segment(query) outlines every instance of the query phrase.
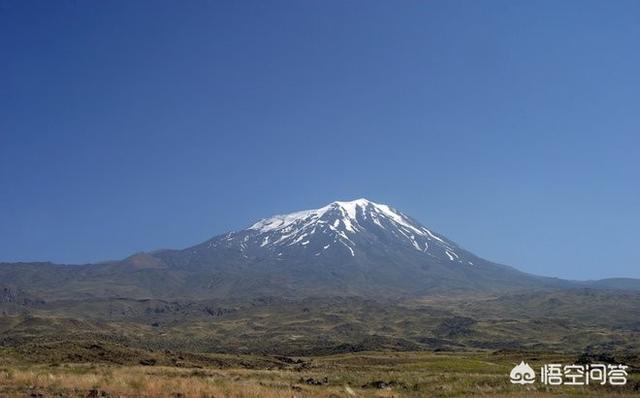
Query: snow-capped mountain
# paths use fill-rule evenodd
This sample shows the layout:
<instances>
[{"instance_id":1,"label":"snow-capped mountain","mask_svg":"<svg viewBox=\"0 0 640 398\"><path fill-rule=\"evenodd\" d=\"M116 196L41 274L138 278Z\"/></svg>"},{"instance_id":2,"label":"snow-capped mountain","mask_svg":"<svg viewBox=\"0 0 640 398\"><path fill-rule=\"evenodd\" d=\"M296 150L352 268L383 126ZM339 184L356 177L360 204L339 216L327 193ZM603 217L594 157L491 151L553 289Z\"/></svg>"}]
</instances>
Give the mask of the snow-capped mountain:
<instances>
[{"instance_id":1,"label":"snow-capped mountain","mask_svg":"<svg viewBox=\"0 0 640 398\"><path fill-rule=\"evenodd\" d=\"M468 291L497 291L574 286L569 282L527 274L510 267L493 263L468 252L450 240L390 206L363 199L342 202L337 201L316 209L265 218L242 230L219 235L197 245L181 250L164 250L133 255L123 260L72 267L49 264L9 265L0 268L1 280L21 288L48 292L61 299L78 293L78 286L83 286L81 293L101 297L195 297L199 298L345 296L392 297Z\"/></svg>"},{"instance_id":2,"label":"snow-capped mountain","mask_svg":"<svg viewBox=\"0 0 640 398\"><path fill-rule=\"evenodd\" d=\"M259 221L243 231L229 234L210 242L210 247L221 246L231 247L238 245L239 251L248 256L266 256L311 255L315 256L340 255L355 257L359 255L366 255L373 247L382 248L394 246L413 250L425 255L460 264L473 265L472 261L465 259L461 251L455 244L436 234L409 217L388 205L375 203L366 199L358 199L351 201L336 201L318 209L300 211L288 214L272 216Z\"/></svg>"},{"instance_id":3,"label":"snow-capped mountain","mask_svg":"<svg viewBox=\"0 0 640 398\"><path fill-rule=\"evenodd\" d=\"M363 199L350 201L336 201L317 209L300 211L266 218L254 223L246 229L217 236L199 245L180 251L163 251L154 255L172 268L198 272L201 278L196 281L200 288L217 292L225 296L237 294L314 295L321 294L377 294L408 295L433 291L502 289L537 284L538 279L509 267L491 263L465 250L450 240L390 206Z\"/></svg>"}]
</instances>

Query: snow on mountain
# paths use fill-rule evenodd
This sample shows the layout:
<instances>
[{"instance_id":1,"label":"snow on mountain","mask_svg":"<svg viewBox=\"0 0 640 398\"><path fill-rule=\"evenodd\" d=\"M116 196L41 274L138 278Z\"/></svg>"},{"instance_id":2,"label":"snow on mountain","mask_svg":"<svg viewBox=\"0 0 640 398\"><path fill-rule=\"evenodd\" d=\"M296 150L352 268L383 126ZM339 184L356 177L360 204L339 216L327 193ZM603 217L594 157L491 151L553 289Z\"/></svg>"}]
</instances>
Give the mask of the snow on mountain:
<instances>
[{"instance_id":1,"label":"snow on mountain","mask_svg":"<svg viewBox=\"0 0 640 398\"><path fill-rule=\"evenodd\" d=\"M317 209L307 210L265 218L252 225L246 230L226 235L209 243L209 247L222 245L227 247L238 246L243 255L263 256L311 255L317 257L340 254L353 257L369 254L373 251L383 251L390 253L395 250L410 250L419 252L423 255L438 258L444 261L473 265L458 246L438 235L404 214L387 205L373 202L363 198L351 201L336 201Z\"/></svg>"},{"instance_id":2,"label":"snow on mountain","mask_svg":"<svg viewBox=\"0 0 640 398\"><path fill-rule=\"evenodd\" d=\"M403 213L390 206L362 199L351 201L338 201L319 208L265 218L242 230L219 235L197 245L180 250L165 250L151 254L158 262L145 258L142 265L135 262L135 272L145 272L143 283L160 283L163 289L173 289L184 294L197 294L203 297L273 297L337 295L341 296L362 295L376 297L401 297L426 294L431 292L476 291L496 291L537 286L557 286L556 281L525 274L510 267L492 263L467 251ZM128 270L133 269L131 260L115 264Z\"/></svg>"}]
</instances>

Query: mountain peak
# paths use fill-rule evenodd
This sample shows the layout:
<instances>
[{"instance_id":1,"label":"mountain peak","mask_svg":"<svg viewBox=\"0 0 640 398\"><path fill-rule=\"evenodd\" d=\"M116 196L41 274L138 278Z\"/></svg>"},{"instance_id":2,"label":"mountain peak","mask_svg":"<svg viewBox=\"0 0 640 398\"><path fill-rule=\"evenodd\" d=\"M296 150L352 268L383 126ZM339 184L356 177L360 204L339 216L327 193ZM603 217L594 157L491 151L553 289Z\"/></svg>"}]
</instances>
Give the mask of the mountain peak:
<instances>
[{"instance_id":1,"label":"mountain peak","mask_svg":"<svg viewBox=\"0 0 640 398\"><path fill-rule=\"evenodd\" d=\"M349 216L354 219L356 218L357 209L360 207L364 209L365 208L370 205L375 206L381 206L378 204L370 201L364 198L354 200L350 201L336 201L332 202L329 206L338 207L344 209Z\"/></svg>"},{"instance_id":2,"label":"mountain peak","mask_svg":"<svg viewBox=\"0 0 640 398\"><path fill-rule=\"evenodd\" d=\"M301 220L309 219L314 220L322 218L327 213L337 209L343 216L356 221L359 207L363 212L368 206L389 209L389 206L375 203L363 198L351 201L335 201L318 209L304 210L286 214L275 215L261 220L249 227L250 230L256 230L262 232L283 229Z\"/></svg>"},{"instance_id":3,"label":"mountain peak","mask_svg":"<svg viewBox=\"0 0 640 398\"><path fill-rule=\"evenodd\" d=\"M262 292L285 294L299 292L309 295L370 293L388 295L456 289L494 288L513 281L538 282L510 268L493 264L464 249L391 206L362 198L348 201L335 201L316 209L304 210L265 218L245 229L216 236L198 245L176 252L163 253L163 262L187 270L197 269L212 275L201 282L208 289L224 290L225 294L250 295Z\"/></svg>"},{"instance_id":4,"label":"mountain peak","mask_svg":"<svg viewBox=\"0 0 640 398\"><path fill-rule=\"evenodd\" d=\"M335 201L321 208L301 211L269 217L261 220L249 227L247 231L253 238L249 237L247 243L252 241L262 249L273 250L279 257L292 250L302 249L306 252L311 252L315 256L321 256L337 248L354 258L359 253L365 254L375 250L394 250L401 247L433 257L437 257L447 261L462 262L461 251L456 245L439 236L409 217L388 205L376 203L364 198L350 201Z\"/></svg>"},{"instance_id":5,"label":"mountain peak","mask_svg":"<svg viewBox=\"0 0 640 398\"><path fill-rule=\"evenodd\" d=\"M375 205L377 204L365 198L360 198L355 200L347 201L335 201L330 204L331 205L336 205L348 207L355 206L365 206L370 204Z\"/></svg>"}]
</instances>

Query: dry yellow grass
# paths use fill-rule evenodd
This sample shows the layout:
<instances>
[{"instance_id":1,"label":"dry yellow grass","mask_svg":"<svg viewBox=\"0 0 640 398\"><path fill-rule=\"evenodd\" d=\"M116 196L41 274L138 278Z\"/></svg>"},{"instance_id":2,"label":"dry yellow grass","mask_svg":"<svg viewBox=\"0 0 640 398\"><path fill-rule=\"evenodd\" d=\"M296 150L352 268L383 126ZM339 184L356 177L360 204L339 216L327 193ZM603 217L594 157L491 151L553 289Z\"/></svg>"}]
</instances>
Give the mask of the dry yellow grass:
<instances>
[{"instance_id":1,"label":"dry yellow grass","mask_svg":"<svg viewBox=\"0 0 640 398\"><path fill-rule=\"evenodd\" d=\"M254 398L331 397L349 395L344 388L334 387L319 388L305 385L299 385L292 381L293 374L276 371L225 370L205 371L194 369L181 369L175 368L66 366L54 368L38 367L0 371L0 395L6 394L10 396L48 395L79 396L142 397L209 397ZM384 392L380 397L392 396Z\"/></svg>"},{"instance_id":2,"label":"dry yellow grass","mask_svg":"<svg viewBox=\"0 0 640 398\"><path fill-rule=\"evenodd\" d=\"M378 398L455 397L473 396L494 397L546 397L569 396L612 397L637 396L640 383L636 374L630 375L629 385L624 388L572 387L553 388L540 385L514 386L507 381L512 360L498 360L487 354L438 354L422 353L375 353L345 354L326 357L314 357L304 369L296 368L271 369L257 368L190 368L155 366L133 366L98 364L52 364L5 363L5 367L0 369L0 397L110 397L197 398L202 397L231 398L303 398L308 397L331 398L345 397ZM392 384L390 388L378 388L374 386L380 379ZM311 385L308 380L318 381L320 385Z\"/></svg>"}]
</instances>

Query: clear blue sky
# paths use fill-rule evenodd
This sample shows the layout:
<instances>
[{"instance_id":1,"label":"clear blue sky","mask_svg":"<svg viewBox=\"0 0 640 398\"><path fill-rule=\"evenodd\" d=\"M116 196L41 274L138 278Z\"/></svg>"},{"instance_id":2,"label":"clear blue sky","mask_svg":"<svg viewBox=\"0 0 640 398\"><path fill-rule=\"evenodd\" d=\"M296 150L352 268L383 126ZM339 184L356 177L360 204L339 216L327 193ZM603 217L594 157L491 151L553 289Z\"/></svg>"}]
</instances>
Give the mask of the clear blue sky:
<instances>
[{"instance_id":1,"label":"clear blue sky","mask_svg":"<svg viewBox=\"0 0 640 398\"><path fill-rule=\"evenodd\" d=\"M133 252L190 246L224 231L243 228L261 217L361 197L393 205L481 256L539 274L579 279L619 276L640 277L640 1L287 1L151 1L0 1L0 261L47 260L76 263L126 257Z\"/></svg>"}]
</instances>

